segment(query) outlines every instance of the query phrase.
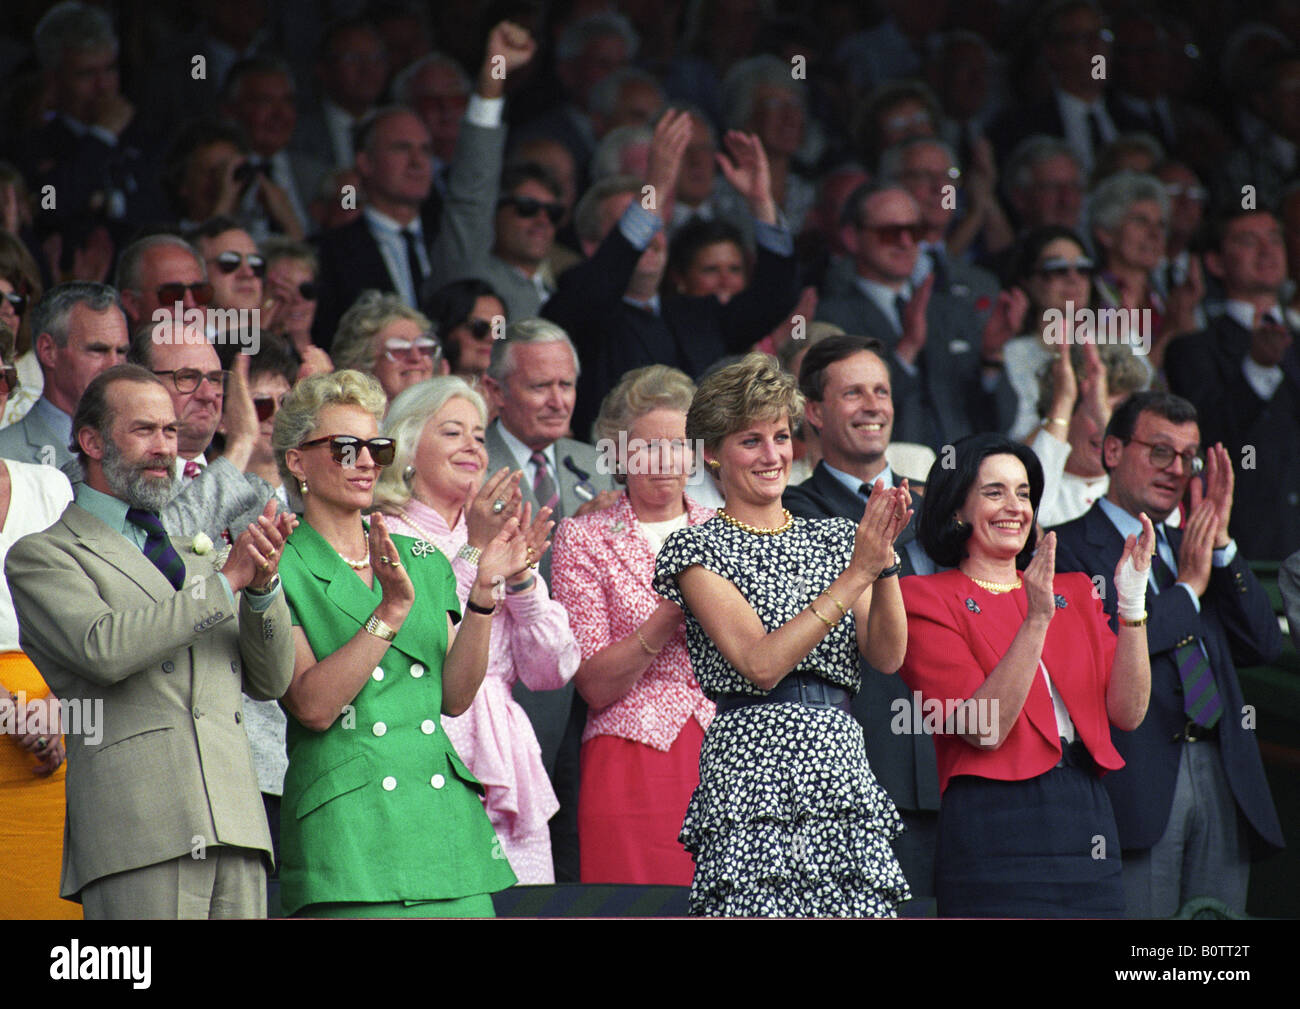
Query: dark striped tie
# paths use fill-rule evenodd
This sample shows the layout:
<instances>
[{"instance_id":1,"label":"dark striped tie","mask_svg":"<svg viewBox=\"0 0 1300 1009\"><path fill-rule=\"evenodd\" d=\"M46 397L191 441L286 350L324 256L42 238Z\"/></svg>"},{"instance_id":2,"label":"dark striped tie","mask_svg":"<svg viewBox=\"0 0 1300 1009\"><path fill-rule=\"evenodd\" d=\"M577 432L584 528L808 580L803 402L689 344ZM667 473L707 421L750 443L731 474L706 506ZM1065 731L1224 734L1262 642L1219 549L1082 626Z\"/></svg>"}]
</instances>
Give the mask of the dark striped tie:
<instances>
[{"instance_id":1,"label":"dark striped tie","mask_svg":"<svg viewBox=\"0 0 1300 1009\"><path fill-rule=\"evenodd\" d=\"M1191 721L1207 728L1213 727L1222 715L1223 703L1205 650L1199 638L1189 643L1176 647L1173 654L1184 696L1184 712ZM1157 552L1152 561L1157 587L1162 592L1173 588L1177 577Z\"/></svg>"},{"instance_id":2,"label":"dark striped tie","mask_svg":"<svg viewBox=\"0 0 1300 1009\"><path fill-rule=\"evenodd\" d=\"M185 566L182 559L173 547L157 513L131 507L127 512L127 519L147 532L143 550L145 555L178 591L184 586Z\"/></svg>"},{"instance_id":3,"label":"dark striped tie","mask_svg":"<svg viewBox=\"0 0 1300 1009\"><path fill-rule=\"evenodd\" d=\"M539 451L534 451L530 457L536 468L536 472L533 485L534 494L539 507L550 507L556 516L559 510L559 496L556 486L549 473L548 463L545 454Z\"/></svg>"}]
</instances>

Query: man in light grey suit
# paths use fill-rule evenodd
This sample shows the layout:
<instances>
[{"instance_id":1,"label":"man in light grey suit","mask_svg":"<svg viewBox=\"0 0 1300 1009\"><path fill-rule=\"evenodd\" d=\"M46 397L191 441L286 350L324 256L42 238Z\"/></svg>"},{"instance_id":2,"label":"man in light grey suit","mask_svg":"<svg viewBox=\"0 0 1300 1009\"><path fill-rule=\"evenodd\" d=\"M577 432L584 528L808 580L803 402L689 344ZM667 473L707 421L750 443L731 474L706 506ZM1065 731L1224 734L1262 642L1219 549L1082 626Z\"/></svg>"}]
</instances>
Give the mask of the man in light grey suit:
<instances>
[{"instance_id":1,"label":"man in light grey suit","mask_svg":"<svg viewBox=\"0 0 1300 1009\"><path fill-rule=\"evenodd\" d=\"M175 461L176 496L161 510L162 522L171 536L190 537L202 532L215 542L228 533L231 541L243 527L255 521L270 500L276 499L274 488L263 479L246 471L260 429L247 384L247 358L241 354L235 356L235 371L223 374L217 353L204 334L191 329L173 328L171 342L155 340L152 327L137 328L131 347L131 360L158 375L170 395L178 421L178 449ZM223 456L209 460L205 454L225 416L226 444Z\"/></svg>"},{"instance_id":2,"label":"man in light grey suit","mask_svg":"<svg viewBox=\"0 0 1300 1009\"><path fill-rule=\"evenodd\" d=\"M96 375L125 360L128 347L127 322L113 287L99 283L71 282L51 287L34 309L30 325L44 381L42 396L24 417L0 431L0 457L62 468L74 460L70 451L72 417L82 393Z\"/></svg>"},{"instance_id":3,"label":"man in light grey suit","mask_svg":"<svg viewBox=\"0 0 1300 1009\"><path fill-rule=\"evenodd\" d=\"M463 121L448 180L439 232L430 252L431 274L423 289L424 299L450 281L473 277L488 282L502 298L511 320L536 315L554 285L543 265L554 245L556 223L564 211L558 184L538 165L501 171L507 130L502 121L504 84L501 67L506 75L528 63L536 46L527 30L504 22L494 28L488 40L485 59Z\"/></svg>"},{"instance_id":4,"label":"man in light grey suit","mask_svg":"<svg viewBox=\"0 0 1300 1009\"><path fill-rule=\"evenodd\" d=\"M219 572L210 553L200 556L166 537L157 511L173 491L171 472L176 449L176 415L162 382L143 369L124 364L92 380L76 410L74 432L86 479L59 520L46 531L25 537L11 549L5 562L24 649L64 705L97 711L100 734L68 733L67 816L60 895L83 903L86 919L259 917L265 914L265 864L272 847L242 720L241 687L257 698L278 698L291 682L294 658L288 607L278 587L278 558L294 519L265 517L240 536Z\"/></svg>"},{"instance_id":5,"label":"man in light grey suit","mask_svg":"<svg viewBox=\"0 0 1300 1009\"><path fill-rule=\"evenodd\" d=\"M523 470L519 488L535 514L540 506L551 506L554 520L582 513L584 503L601 506L600 491L614 491L612 474L599 472L595 447L563 436L569 429L575 403L579 361L565 330L544 319L523 319L508 326L505 339L495 342L483 386L498 413L486 434L489 473L504 467ZM578 882L577 832L578 752L587 709L570 684L561 690L534 693L518 682L512 694L531 718L561 809L551 820L552 849L558 882ZM550 583L550 551L540 561L541 575Z\"/></svg>"}]
</instances>

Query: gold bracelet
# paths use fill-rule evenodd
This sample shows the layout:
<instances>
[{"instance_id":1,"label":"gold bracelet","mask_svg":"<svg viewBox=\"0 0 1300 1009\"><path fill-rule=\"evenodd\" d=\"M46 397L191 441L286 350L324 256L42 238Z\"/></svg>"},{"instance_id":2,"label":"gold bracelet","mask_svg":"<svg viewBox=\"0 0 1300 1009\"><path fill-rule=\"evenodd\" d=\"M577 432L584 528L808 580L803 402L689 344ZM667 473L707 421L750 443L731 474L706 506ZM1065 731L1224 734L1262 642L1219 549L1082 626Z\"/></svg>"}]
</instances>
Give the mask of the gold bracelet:
<instances>
[{"instance_id":1,"label":"gold bracelet","mask_svg":"<svg viewBox=\"0 0 1300 1009\"><path fill-rule=\"evenodd\" d=\"M826 625L828 629L832 629L836 626L834 623L826 618L818 611L813 603L809 603L808 609L820 620Z\"/></svg>"},{"instance_id":2,"label":"gold bracelet","mask_svg":"<svg viewBox=\"0 0 1300 1009\"><path fill-rule=\"evenodd\" d=\"M1126 627L1140 627L1146 624L1148 619L1148 613L1144 611L1140 618L1132 620L1128 620L1123 618L1119 618L1119 625Z\"/></svg>"},{"instance_id":3,"label":"gold bracelet","mask_svg":"<svg viewBox=\"0 0 1300 1009\"><path fill-rule=\"evenodd\" d=\"M1064 418L1056 417L1046 418L1044 424L1048 426L1055 424L1059 424L1065 428L1069 428L1069 420Z\"/></svg>"},{"instance_id":4,"label":"gold bracelet","mask_svg":"<svg viewBox=\"0 0 1300 1009\"><path fill-rule=\"evenodd\" d=\"M635 634L641 646L646 653L651 656L657 656L662 649L653 649L649 646L641 632L640 628L636 628Z\"/></svg>"},{"instance_id":5,"label":"gold bracelet","mask_svg":"<svg viewBox=\"0 0 1300 1009\"><path fill-rule=\"evenodd\" d=\"M818 596L825 596L831 600L838 608L843 616L847 616L847 610L841 602L828 591L822 591Z\"/></svg>"}]
</instances>

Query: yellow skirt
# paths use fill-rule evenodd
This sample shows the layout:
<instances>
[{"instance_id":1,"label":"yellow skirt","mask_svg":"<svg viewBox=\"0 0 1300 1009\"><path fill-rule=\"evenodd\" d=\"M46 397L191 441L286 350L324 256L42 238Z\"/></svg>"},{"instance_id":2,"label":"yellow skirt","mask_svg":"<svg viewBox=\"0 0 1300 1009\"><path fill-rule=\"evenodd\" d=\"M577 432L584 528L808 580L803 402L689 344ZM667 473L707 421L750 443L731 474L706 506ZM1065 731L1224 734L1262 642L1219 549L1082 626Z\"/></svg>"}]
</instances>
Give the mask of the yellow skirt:
<instances>
[{"instance_id":1,"label":"yellow skirt","mask_svg":"<svg viewBox=\"0 0 1300 1009\"><path fill-rule=\"evenodd\" d=\"M21 749L13 736L0 735L0 919L82 919L82 905L59 898L65 813L65 765L46 778L34 774L35 761L31 754ZM47 697L50 691L35 667L22 652L0 652L0 682L13 693L23 692L28 700Z\"/></svg>"}]
</instances>

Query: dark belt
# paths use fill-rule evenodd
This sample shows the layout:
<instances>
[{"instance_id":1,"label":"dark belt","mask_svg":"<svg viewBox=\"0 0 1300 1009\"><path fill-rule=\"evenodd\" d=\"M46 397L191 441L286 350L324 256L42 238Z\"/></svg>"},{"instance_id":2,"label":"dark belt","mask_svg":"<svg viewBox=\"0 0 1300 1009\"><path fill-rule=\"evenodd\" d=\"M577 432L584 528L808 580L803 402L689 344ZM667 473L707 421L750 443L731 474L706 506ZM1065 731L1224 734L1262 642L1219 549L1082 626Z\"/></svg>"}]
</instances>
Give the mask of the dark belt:
<instances>
[{"instance_id":1,"label":"dark belt","mask_svg":"<svg viewBox=\"0 0 1300 1009\"><path fill-rule=\"evenodd\" d=\"M750 705L777 703L796 703L815 708L836 708L850 714L851 695L849 691L813 674L805 673L791 673L771 690L762 695L755 695L734 693L721 695L716 701L717 713L721 713Z\"/></svg>"},{"instance_id":2,"label":"dark belt","mask_svg":"<svg viewBox=\"0 0 1300 1009\"><path fill-rule=\"evenodd\" d=\"M1055 767L1062 767L1067 766L1090 772L1096 771L1096 764L1084 743L1080 740L1071 743L1061 736L1060 741L1062 756Z\"/></svg>"},{"instance_id":3,"label":"dark belt","mask_svg":"<svg viewBox=\"0 0 1300 1009\"><path fill-rule=\"evenodd\" d=\"M1219 728L1217 724L1208 728L1189 720L1179 732L1173 736L1173 742L1193 742L1219 739Z\"/></svg>"}]
</instances>

